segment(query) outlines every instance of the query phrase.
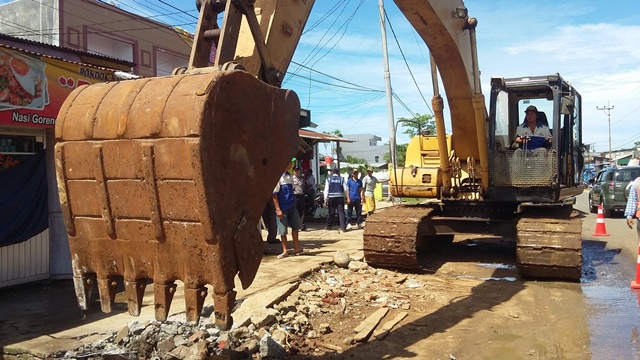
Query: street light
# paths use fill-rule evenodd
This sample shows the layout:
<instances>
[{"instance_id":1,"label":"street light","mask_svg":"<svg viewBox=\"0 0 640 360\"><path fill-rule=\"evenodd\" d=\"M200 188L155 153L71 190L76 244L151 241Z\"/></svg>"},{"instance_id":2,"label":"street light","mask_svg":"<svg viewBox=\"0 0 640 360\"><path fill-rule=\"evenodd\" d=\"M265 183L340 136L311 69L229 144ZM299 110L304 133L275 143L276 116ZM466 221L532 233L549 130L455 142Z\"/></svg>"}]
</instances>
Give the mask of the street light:
<instances>
[{"instance_id":1,"label":"street light","mask_svg":"<svg viewBox=\"0 0 640 360\"><path fill-rule=\"evenodd\" d=\"M608 103L607 107L597 107L596 106L597 110L601 110L607 114L608 118L609 141L609 160L611 164L612 158L611 135L611 127L610 114L612 109L613 111L614 107L615 106L609 106L609 100Z\"/></svg>"}]
</instances>

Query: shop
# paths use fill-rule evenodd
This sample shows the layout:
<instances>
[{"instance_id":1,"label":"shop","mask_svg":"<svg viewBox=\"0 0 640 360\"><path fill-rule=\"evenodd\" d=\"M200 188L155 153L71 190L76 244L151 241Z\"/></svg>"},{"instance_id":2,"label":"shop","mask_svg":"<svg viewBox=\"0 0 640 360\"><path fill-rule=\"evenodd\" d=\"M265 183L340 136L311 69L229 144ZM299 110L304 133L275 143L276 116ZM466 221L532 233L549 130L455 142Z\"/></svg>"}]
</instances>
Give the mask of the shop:
<instances>
[{"instance_id":1,"label":"shop","mask_svg":"<svg viewBox=\"0 0 640 360\"><path fill-rule=\"evenodd\" d=\"M53 152L55 141L54 131L57 114L66 97L78 86L100 82L116 80L114 70L68 61L61 58L45 55L0 44L0 204L0 288L47 278L66 277L71 276L71 262L67 238L61 215L56 182Z\"/></svg>"}]
</instances>

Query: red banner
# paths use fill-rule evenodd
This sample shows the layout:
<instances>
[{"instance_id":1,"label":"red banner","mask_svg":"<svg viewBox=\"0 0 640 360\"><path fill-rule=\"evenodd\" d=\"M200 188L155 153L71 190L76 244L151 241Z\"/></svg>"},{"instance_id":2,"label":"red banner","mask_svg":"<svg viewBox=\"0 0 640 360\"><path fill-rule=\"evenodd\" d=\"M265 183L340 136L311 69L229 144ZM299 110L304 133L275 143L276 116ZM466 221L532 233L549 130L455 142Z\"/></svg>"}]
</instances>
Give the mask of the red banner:
<instances>
[{"instance_id":1,"label":"red banner","mask_svg":"<svg viewBox=\"0 0 640 360\"><path fill-rule=\"evenodd\" d=\"M113 71L105 70L96 68L16 51L0 47L0 124L47 128L54 128L56 120L60 107L72 90L82 85L116 80Z\"/></svg>"}]
</instances>

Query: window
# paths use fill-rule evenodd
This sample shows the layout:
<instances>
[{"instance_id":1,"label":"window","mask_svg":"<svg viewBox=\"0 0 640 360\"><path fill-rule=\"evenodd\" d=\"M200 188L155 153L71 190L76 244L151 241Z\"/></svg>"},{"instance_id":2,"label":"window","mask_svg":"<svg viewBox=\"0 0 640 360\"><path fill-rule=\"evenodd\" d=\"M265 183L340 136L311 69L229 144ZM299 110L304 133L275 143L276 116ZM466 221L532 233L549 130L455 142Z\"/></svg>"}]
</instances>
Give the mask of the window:
<instances>
[{"instance_id":1,"label":"window","mask_svg":"<svg viewBox=\"0 0 640 360\"><path fill-rule=\"evenodd\" d=\"M28 135L0 134L0 172L2 172L13 168L19 165L20 163L36 153L44 149L44 136Z\"/></svg>"},{"instance_id":2,"label":"window","mask_svg":"<svg viewBox=\"0 0 640 360\"><path fill-rule=\"evenodd\" d=\"M154 51L155 62L156 76L166 76L171 74L175 68L180 67L184 67L188 66L188 61L189 59L184 56L174 54L166 51L162 49L155 48Z\"/></svg>"},{"instance_id":3,"label":"window","mask_svg":"<svg viewBox=\"0 0 640 360\"><path fill-rule=\"evenodd\" d=\"M112 37L105 36L91 32L87 36L87 51L91 53L112 57L129 61L134 62L134 44L130 42Z\"/></svg>"}]
</instances>

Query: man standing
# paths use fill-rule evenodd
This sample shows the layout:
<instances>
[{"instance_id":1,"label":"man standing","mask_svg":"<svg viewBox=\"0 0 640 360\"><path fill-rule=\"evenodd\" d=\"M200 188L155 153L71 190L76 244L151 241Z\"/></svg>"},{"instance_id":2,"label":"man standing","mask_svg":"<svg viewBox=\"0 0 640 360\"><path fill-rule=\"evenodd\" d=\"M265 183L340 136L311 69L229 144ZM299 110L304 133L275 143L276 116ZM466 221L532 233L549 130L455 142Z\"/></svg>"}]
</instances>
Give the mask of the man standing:
<instances>
[{"instance_id":1,"label":"man standing","mask_svg":"<svg viewBox=\"0 0 640 360\"><path fill-rule=\"evenodd\" d=\"M362 228L362 200L364 196L364 193L362 181L358 177L358 170L353 170L351 178L347 182L347 212L348 216L347 221L348 222L347 229L351 227L350 221L352 214L352 212L355 208L356 214L356 221L358 229Z\"/></svg>"},{"instance_id":2,"label":"man standing","mask_svg":"<svg viewBox=\"0 0 640 360\"><path fill-rule=\"evenodd\" d=\"M304 219L305 204L304 185L304 179L301 175L301 171L300 167L296 165L293 169L294 174L293 179L293 183L294 193L296 197L296 206L295 206L301 220L302 231L307 231L306 226Z\"/></svg>"},{"instance_id":3,"label":"man standing","mask_svg":"<svg viewBox=\"0 0 640 360\"><path fill-rule=\"evenodd\" d=\"M339 174L339 169L335 167L332 171L332 175L326 180L325 184L324 193L325 205L328 206L328 212L325 230L331 230L334 216L337 211L340 225L339 233L346 231L346 225L344 207L344 194L347 189L344 179Z\"/></svg>"},{"instance_id":4,"label":"man standing","mask_svg":"<svg viewBox=\"0 0 640 360\"><path fill-rule=\"evenodd\" d=\"M303 252L303 248L300 246L298 237L301 226L300 218L298 212L295 207L296 199L293 188L293 176L290 172L293 163L290 162L281 177L273 192L272 196L275 208L278 233L281 237L282 252L277 258L284 258L288 256L287 245L287 228L291 227L294 249L294 255Z\"/></svg>"},{"instance_id":5,"label":"man standing","mask_svg":"<svg viewBox=\"0 0 640 360\"><path fill-rule=\"evenodd\" d=\"M633 227L633 219L634 217L638 218L636 225L636 228L638 236L638 240L640 241L640 204L639 202L640 198L639 194L640 188L640 177L637 177L630 185L629 194L627 204L625 210L626 223L631 230Z\"/></svg>"},{"instance_id":6,"label":"man standing","mask_svg":"<svg viewBox=\"0 0 640 360\"><path fill-rule=\"evenodd\" d=\"M364 191L365 202L368 214L373 214L376 206L375 202L375 198L374 191L378 183L384 183L389 181L388 179L380 181L373 174L372 168L367 168L367 176L364 177L362 181L363 185Z\"/></svg>"}]
</instances>

